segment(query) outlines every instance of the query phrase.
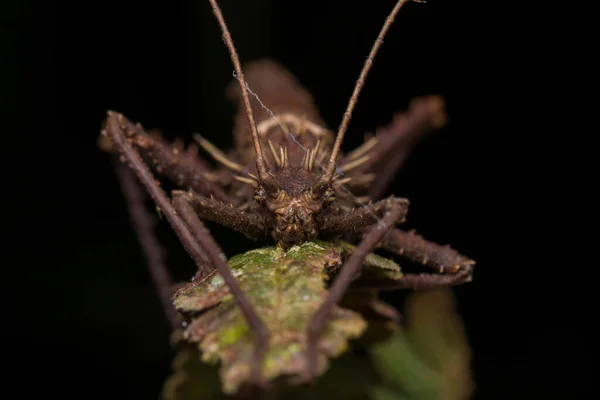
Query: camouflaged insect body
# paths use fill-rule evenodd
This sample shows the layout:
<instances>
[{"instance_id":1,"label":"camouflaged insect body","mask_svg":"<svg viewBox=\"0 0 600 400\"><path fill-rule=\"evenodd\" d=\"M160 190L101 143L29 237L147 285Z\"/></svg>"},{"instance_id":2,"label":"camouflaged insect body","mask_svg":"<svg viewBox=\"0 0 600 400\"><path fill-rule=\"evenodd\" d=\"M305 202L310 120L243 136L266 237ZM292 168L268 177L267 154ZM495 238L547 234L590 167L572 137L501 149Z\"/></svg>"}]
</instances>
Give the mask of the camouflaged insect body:
<instances>
[{"instance_id":1,"label":"camouflaged insect body","mask_svg":"<svg viewBox=\"0 0 600 400\"><path fill-rule=\"evenodd\" d=\"M331 242L306 242L284 251L281 247L271 247L253 250L231 258L229 264L234 275L271 332L269 347L263 362L263 376L270 380L280 375L299 376L305 369L305 331L311 317L327 295L326 282L332 277L354 247L341 241ZM240 310L235 304L220 275L213 274L200 282L192 282L177 292L174 297L174 305L187 319L184 338L198 344L204 362L219 363L224 393L234 393L249 377L254 345L251 333ZM319 373L323 373L327 367L329 358L337 357L348 348L348 341L358 337L365 331L367 324L361 314L338 306L332 313L324 333L319 341ZM370 254L365 263L365 270L386 280L398 280L402 278L400 267L392 261Z\"/></svg>"}]
</instances>

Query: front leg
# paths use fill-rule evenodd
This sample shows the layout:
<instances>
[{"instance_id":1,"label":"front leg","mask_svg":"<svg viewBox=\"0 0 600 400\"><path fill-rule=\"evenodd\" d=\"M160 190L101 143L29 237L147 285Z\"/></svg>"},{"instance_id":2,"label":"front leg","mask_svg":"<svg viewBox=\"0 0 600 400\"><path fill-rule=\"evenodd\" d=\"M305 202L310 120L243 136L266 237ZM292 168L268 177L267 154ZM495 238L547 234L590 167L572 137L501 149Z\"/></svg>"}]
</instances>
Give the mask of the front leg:
<instances>
[{"instance_id":1,"label":"front leg","mask_svg":"<svg viewBox=\"0 0 600 400\"><path fill-rule=\"evenodd\" d=\"M475 261L460 254L448 246L442 246L427 240L413 231L407 232L395 228L383 238L379 247L391 252L405 257L411 260L435 269L437 273L406 274L400 281L392 283L388 287L378 286L378 290L413 289L426 289L435 287L457 285L471 281Z\"/></svg>"},{"instance_id":2,"label":"front leg","mask_svg":"<svg viewBox=\"0 0 600 400\"><path fill-rule=\"evenodd\" d=\"M345 263L342 267L340 273L331 287L328 296L312 317L307 330L307 348L306 352L307 364L307 379L311 380L316 376L317 364L317 348L318 340L325 326L331 310L337 305L347 290L352 280L362 267L365 257L373 250L388 231L406 215L407 209L407 203L397 201L405 199L387 199L387 201L383 219L376 221Z\"/></svg>"},{"instance_id":3,"label":"front leg","mask_svg":"<svg viewBox=\"0 0 600 400\"><path fill-rule=\"evenodd\" d=\"M373 203L361 206L341 215L330 215L324 214L319 223L319 231L322 236L327 237L331 237L343 235L354 235L361 234L365 229L379 221L384 213L394 208L400 209L401 211L398 223L403 222L408 210L409 203L408 199L402 198L390 197Z\"/></svg>"},{"instance_id":4,"label":"front leg","mask_svg":"<svg viewBox=\"0 0 600 400\"><path fill-rule=\"evenodd\" d=\"M174 207L158 184L149 169L124 135L121 127L122 117L113 112L109 112L108 124L103 134L110 136L118 150L128 163L174 230L180 239L185 248L197 265L202 265L208 261L212 263L230 290L236 304L240 308L255 339L255 361L253 365L252 378L257 384L260 380L260 361L267 346L269 338L269 330L256 312L231 272L222 251L201 222L184 196L178 195L173 199Z\"/></svg>"},{"instance_id":5,"label":"front leg","mask_svg":"<svg viewBox=\"0 0 600 400\"><path fill-rule=\"evenodd\" d=\"M228 197L220 186L208 180L206 175L212 171L205 162L198 158L194 151L185 151L147 133L140 124L134 124L121 114L110 112L105 123L107 126L116 124L132 146L136 149L146 163L158 174L167 178L181 188L189 189L206 196L211 196L223 201L229 201ZM114 151L114 146L110 141L104 142L101 147L110 152Z\"/></svg>"},{"instance_id":6,"label":"front leg","mask_svg":"<svg viewBox=\"0 0 600 400\"><path fill-rule=\"evenodd\" d=\"M244 212L233 206L214 199L203 197L191 191L186 192L182 191L173 191L173 198L180 197L184 197L189 204L201 219L215 222L232 229L243 234L248 238L253 240L266 239L267 235L267 218L260 214Z\"/></svg>"},{"instance_id":7,"label":"front leg","mask_svg":"<svg viewBox=\"0 0 600 400\"><path fill-rule=\"evenodd\" d=\"M163 247L159 243L154 230L157 220L146 210L145 201L145 194L139 185L132 171L124 164L118 161L117 156L113 156L113 162L122 193L127 205L132 224L142 251L146 260L146 264L158 294L165 315L174 331L178 328L178 322L177 313L171 300L171 294L172 281L166 263L166 253ZM212 266L207 263L206 268L199 269L198 274L208 274Z\"/></svg>"},{"instance_id":8,"label":"front leg","mask_svg":"<svg viewBox=\"0 0 600 400\"><path fill-rule=\"evenodd\" d=\"M381 242L380 247L386 250L405 257L413 261L418 262L426 266L436 269L438 273L444 274L447 273L453 274L473 266L476 262L460 254L450 247L436 244L425 239L413 231L407 232L396 228L389 232Z\"/></svg>"},{"instance_id":9,"label":"front leg","mask_svg":"<svg viewBox=\"0 0 600 400\"><path fill-rule=\"evenodd\" d=\"M339 170L343 172L348 172L348 179L351 178L350 184L360 181L361 177L373 176L372 180L366 182L369 197L376 200L384 194L393 178L401 167L416 144L428 133L443 126L446 121L443 98L437 96L424 96L412 100L408 111L394 115L393 120L388 126L378 129L376 135L341 160Z\"/></svg>"}]
</instances>

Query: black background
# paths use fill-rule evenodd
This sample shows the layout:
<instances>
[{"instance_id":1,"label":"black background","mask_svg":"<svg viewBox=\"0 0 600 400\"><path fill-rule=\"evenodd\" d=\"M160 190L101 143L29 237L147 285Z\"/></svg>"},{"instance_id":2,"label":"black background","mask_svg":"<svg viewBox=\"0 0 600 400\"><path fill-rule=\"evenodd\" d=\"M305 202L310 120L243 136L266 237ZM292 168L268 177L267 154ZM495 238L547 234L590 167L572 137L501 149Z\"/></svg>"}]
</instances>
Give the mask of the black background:
<instances>
[{"instance_id":1,"label":"black background","mask_svg":"<svg viewBox=\"0 0 600 400\"><path fill-rule=\"evenodd\" d=\"M20 378L11 381L24 399L34 393L65 398L155 398L170 367L169 330L137 246L108 157L97 149L96 140L107 109L114 109L149 128L159 128L167 138L190 138L191 132L200 132L222 148L231 145L232 108L223 95L234 70L207 2L48 2L4 2L1 21L11 30L3 37L8 63L3 63L3 121L11 123L3 149L6 197L15 203L5 207L4 224L12 239L6 243L15 255L2 265L8 275L3 285L11 318L2 331L11 352L6 365ZM556 262L542 262L535 241L539 229L536 204L524 194L538 186L535 156L526 155L533 168L523 169L524 144L537 134L529 120L516 121L523 95L534 102L519 51L508 43L512 23L498 19L502 7L433 0L425 4L409 4L400 13L376 59L351 123L344 149L351 149L362 141L363 134L389 122L394 112L406 108L410 99L421 94L442 94L448 103L449 125L422 141L397 177L389 192L412 200L407 226L438 242L447 243L478 262L474 282L455 289L473 349L478 399L543 398L550 394L567 399L584 393L585 371L575 360L584 350L574 314L565 305L578 291L563 282ZM222 7L242 60L271 56L286 65L312 93L329 127L337 127L365 57L393 2L253 1L222 0ZM164 222L159 233L168 250L173 272L178 279L188 279L195 269ZM229 256L252 245L229 231L210 225Z\"/></svg>"}]
</instances>

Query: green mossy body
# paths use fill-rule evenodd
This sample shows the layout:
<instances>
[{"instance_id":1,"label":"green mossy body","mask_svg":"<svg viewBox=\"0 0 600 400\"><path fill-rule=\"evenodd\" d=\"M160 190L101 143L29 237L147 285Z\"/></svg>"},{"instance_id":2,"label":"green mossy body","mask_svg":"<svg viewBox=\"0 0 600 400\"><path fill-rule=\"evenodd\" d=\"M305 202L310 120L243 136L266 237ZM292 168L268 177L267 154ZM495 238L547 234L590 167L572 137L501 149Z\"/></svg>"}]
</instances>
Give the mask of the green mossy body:
<instances>
[{"instance_id":1,"label":"green mossy body","mask_svg":"<svg viewBox=\"0 0 600 400\"><path fill-rule=\"evenodd\" d=\"M305 370L306 329L311 317L328 295L327 282L339 269L354 247L341 241L328 242L314 241L284 250L278 246L252 250L231 258L228 265L250 301L271 332L270 342L262 367L264 379L271 380L281 375L293 376L302 374ZM201 282L193 282L177 292L173 299L175 306L189 321L183 335L188 342L197 343L204 363L220 363L219 372L224 393L235 393L249 378L254 344L252 335L241 312L219 274L213 274ZM320 340L318 366L320 375L327 369L330 358L337 357L347 349L349 340L361 336L367 327L367 323L359 313L338 306L332 313L327 326ZM375 255L368 255L364 267L370 276L388 280L398 280L402 278L400 267L394 262Z\"/></svg>"}]
</instances>

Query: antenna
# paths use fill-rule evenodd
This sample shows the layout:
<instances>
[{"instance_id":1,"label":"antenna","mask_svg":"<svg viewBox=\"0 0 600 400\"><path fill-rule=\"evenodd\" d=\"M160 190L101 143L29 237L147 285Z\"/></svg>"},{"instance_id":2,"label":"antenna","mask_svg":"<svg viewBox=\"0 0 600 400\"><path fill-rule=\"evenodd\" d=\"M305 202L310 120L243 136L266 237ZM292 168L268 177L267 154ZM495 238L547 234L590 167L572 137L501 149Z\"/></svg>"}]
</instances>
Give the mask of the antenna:
<instances>
[{"instance_id":1,"label":"antenna","mask_svg":"<svg viewBox=\"0 0 600 400\"><path fill-rule=\"evenodd\" d=\"M359 95L361 90L364 85L367 75L372 65L374 58L382 44L385 36L401 7L410 0L398 0L393 9L388 16L373 46L361 72L345 112L341 123L337 133L336 140L327 165L320 179L315 185L313 189L318 195L323 193L333 178L335 171L337 158L341 147L342 142Z\"/></svg>"},{"instance_id":2,"label":"antenna","mask_svg":"<svg viewBox=\"0 0 600 400\"><path fill-rule=\"evenodd\" d=\"M212 6L213 12L217 19L230 54L235 70L237 79L239 83L245 105L246 113L250 127L256 155L256 162L259 181L267 192L271 194L276 192L277 188L271 175L268 173L262 150L254 117L249 97L247 84L244 77L239 58L229 31L226 24L221 10L217 4L216 0L209 0Z\"/></svg>"}]
</instances>

